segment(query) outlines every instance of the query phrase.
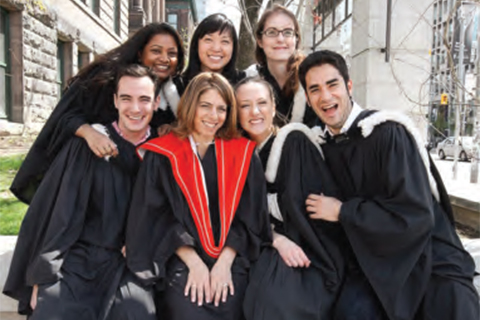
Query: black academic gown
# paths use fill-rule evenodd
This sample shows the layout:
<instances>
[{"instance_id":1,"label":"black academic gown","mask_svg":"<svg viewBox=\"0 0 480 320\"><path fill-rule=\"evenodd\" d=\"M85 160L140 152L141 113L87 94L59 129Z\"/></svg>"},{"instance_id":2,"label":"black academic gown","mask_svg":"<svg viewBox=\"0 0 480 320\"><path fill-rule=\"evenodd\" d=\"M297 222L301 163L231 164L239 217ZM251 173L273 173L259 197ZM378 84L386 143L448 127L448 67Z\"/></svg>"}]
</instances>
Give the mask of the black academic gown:
<instances>
[{"instance_id":1,"label":"black academic gown","mask_svg":"<svg viewBox=\"0 0 480 320\"><path fill-rule=\"evenodd\" d=\"M276 110L279 114L283 115L289 123L291 121L294 104L294 94L289 96L285 94L273 76L269 71L267 66L257 67L260 76L270 84L274 91L275 96ZM312 109L305 103L302 123L303 123L309 127L312 127L320 124L319 118ZM283 123L279 123L279 125L284 125Z\"/></svg>"},{"instance_id":2,"label":"black academic gown","mask_svg":"<svg viewBox=\"0 0 480 320\"><path fill-rule=\"evenodd\" d=\"M315 144L302 132L296 130L289 133L279 155L277 150L271 152L273 142L278 138L272 137L259 152L265 170L269 158L281 156L275 181L268 184L268 192L277 194L278 204L283 218L283 222L274 219L276 232L283 234L302 248L312 263L308 268L293 268L286 265L276 249L272 247L265 248L253 269L245 297L244 309L247 320L294 319L310 320L325 319L332 319L333 306L335 302L343 280L344 264L343 253L337 240L343 232L339 224L309 218L305 205L305 200L310 193L336 196L338 192L335 184Z\"/></svg>"},{"instance_id":3,"label":"black academic gown","mask_svg":"<svg viewBox=\"0 0 480 320\"><path fill-rule=\"evenodd\" d=\"M33 284L39 284L38 304L30 319L106 319L112 304L117 311L123 297L127 300L132 308L136 304L136 315L127 319L148 319L154 317L154 308L152 296L141 287L126 269L121 249L124 244L124 233L131 192L140 162L136 154L135 146L120 137L112 126L108 124L107 129L111 138L119 147L119 156L106 161L95 156L82 138L71 138L60 151L47 172L34 197L22 223L4 290L5 294L19 301L19 313L24 314L32 313L29 304ZM122 319L116 315L113 319Z\"/></svg>"},{"instance_id":4,"label":"black academic gown","mask_svg":"<svg viewBox=\"0 0 480 320\"><path fill-rule=\"evenodd\" d=\"M188 267L174 254L178 248L185 245L193 247L210 270L217 260L206 254L202 247L198 233L187 202L174 177L169 159L163 155L147 152L137 178L129 218L127 234L127 262L129 267L147 285L155 285L157 292L157 315L159 319L177 320L194 319L243 319L242 308L244 293L248 279L248 271L252 262L258 257L261 247L271 242L266 199L265 182L261 165L257 156L252 156L248 173L240 201L225 244L235 250L237 254L231 269L235 292L235 296L229 296L226 303L220 303L219 307L205 303L200 307L190 301L190 297L184 297L184 290L188 276ZM211 145L201 162L208 192L210 213L214 238L218 244L220 229L217 175L217 166L215 156L215 146Z\"/></svg>"},{"instance_id":5,"label":"black academic gown","mask_svg":"<svg viewBox=\"0 0 480 320\"><path fill-rule=\"evenodd\" d=\"M119 117L113 101L115 89L113 80L103 85L95 83L94 78L102 71L102 67L98 67L83 79L78 79L72 82L64 92L60 100L34 142L13 181L10 189L15 196L24 203L29 204L45 174L61 149L68 140L74 136L76 131L81 125L94 123L107 124L111 123ZM155 128L172 120L170 115L163 112L155 112L150 125Z\"/></svg>"},{"instance_id":6,"label":"black academic gown","mask_svg":"<svg viewBox=\"0 0 480 320\"><path fill-rule=\"evenodd\" d=\"M365 110L356 120L346 134L330 139L322 146L326 162L342 192L343 202L339 218L365 279L373 289L389 319L406 319L475 320L479 319L478 297L472 283L475 268L473 260L463 248L454 228L453 222L447 213L451 212L441 180L436 183L442 197L440 204L432 195L428 174L413 136L399 123L388 121L376 126L371 134L364 138L357 122L372 113Z\"/></svg>"}]
</instances>

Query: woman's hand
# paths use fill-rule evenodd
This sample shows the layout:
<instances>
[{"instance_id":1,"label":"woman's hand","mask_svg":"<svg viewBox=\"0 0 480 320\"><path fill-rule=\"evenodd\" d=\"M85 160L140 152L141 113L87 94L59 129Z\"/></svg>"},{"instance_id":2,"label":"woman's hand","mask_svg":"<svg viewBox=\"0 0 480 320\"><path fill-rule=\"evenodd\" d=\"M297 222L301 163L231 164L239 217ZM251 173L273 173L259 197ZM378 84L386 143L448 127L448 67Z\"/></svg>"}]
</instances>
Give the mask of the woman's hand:
<instances>
[{"instance_id":1,"label":"woman's hand","mask_svg":"<svg viewBox=\"0 0 480 320\"><path fill-rule=\"evenodd\" d=\"M102 158L102 157L111 156L116 157L118 154L118 150L116 144L110 139L105 135L99 132L87 124L83 124L76 132L76 135L85 139L89 147L96 156Z\"/></svg>"},{"instance_id":2,"label":"woman's hand","mask_svg":"<svg viewBox=\"0 0 480 320\"><path fill-rule=\"evenodd\" d=\"M287 266L292 267L309 267L311 262L306 255L300 246L295 243L283 235L277 233L273 230L273 246L278 252Z\"/></svg>"},{"instance_id":3,"label":"woman's hand","mask_svg":"<svg viewBox=\"0 0 480 320\"><path fill-rule=\"evenodd\" d=\"M176 253L187 266L189 270L188 277L184 293L186 297L190 294L192 303L197 302L198 306L202 306L204 299L208 304L211 300L210 279L209 269L193 248L187 246L183 246L176 250Z\"/></svg>"},{"instance_id":4,"label":"woman's hand","mask_svg":"<svg viewBox=\"0 0 480 320\"><path fill-rule=\"evenodd\" d=\"M38 289L38 285L34 285L33 288L30 302L30 306L32 310L35 310L37 303Z\"/></svg>"},{"instance_id":5,"label":"woman's hand","mask_svg":"<svg viewBox=\"0 0 480 320\"><path fill-rule=\"evenodd\" d=\"M230 290L230 295L234 296L234 287L232 279L231 268L234 259L236 255L236 251L229 247L224 247L217 261L210 272L211 294L211 299L217 307L219 304L220 300L225 303L227 301L228 293Z\"/></svg>"}]
</instances>

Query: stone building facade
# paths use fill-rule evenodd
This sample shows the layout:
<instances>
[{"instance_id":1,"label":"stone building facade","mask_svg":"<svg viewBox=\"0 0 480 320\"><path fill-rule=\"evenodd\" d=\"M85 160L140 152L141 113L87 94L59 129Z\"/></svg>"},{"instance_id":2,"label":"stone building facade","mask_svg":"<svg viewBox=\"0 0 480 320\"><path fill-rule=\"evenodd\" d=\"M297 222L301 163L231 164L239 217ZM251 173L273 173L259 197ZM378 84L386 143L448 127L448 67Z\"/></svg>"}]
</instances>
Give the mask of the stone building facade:
<instances>
[{"instance_id":1,"label":"stone building facade","mask_svg":"<svg viewBox=\"0 0 480 320\"><path fill-rule=\"evenodd\" d=\"M120 0L0 0L0 135L16 134L38 132L59 100L61 93L67 82L82 67L93 61L96 55L103 53L119 45L129 37L130 27L137 30L147 23L154 21L163 21L164 1L144 1ZM147 7L142 3L147 2Z\"/></svg>"}]
</instances>

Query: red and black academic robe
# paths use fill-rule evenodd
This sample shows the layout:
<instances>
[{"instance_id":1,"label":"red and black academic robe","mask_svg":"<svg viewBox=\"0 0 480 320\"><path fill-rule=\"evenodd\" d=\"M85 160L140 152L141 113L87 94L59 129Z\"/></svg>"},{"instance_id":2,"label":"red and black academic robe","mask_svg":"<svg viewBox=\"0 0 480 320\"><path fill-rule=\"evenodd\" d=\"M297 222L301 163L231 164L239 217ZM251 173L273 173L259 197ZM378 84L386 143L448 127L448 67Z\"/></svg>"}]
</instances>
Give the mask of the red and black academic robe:
<instances>
[{"instance_id":1,"label":"red and black academic robe","mask_svg":"<svg viewBox=\"0 0 480 320\"><path fill-rule=\"evenodd\" d=\"M158 316L168 319L242 319L241 310L249 266L258 256L262 245L270 242L270 235L265 183L262 166L258 157L253 153L255 144L243 138L228 140L217 139L208 149L202 160L199 158L190 143L189 139L179 139L173 133L146 143L140 148L147 151L136 181L129 218L129 224L127 232L127 262L130 269L147 284L157 283L157 289L165 289L158 296L159 305ZM232 276L236 294L218 307L206 303L200 308L191 302L183 293L188 275L188 267L174 254L178 248L185 245L193 247L209 268L213 266L223 247L228 246L236 250L237 256L232 266Z\"/></svg>"}]
</instances>

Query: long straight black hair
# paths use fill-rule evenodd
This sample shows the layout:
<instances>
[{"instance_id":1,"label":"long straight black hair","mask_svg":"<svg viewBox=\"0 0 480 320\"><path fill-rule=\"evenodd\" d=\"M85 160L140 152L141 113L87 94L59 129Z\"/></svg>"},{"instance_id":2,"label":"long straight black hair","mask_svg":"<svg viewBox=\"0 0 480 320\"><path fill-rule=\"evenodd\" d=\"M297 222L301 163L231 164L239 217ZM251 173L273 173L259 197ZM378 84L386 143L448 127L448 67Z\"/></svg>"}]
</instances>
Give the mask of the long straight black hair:
<instances>
[{"instance_id":1,"label":"long straight black hair","mask_svg":"<svg viewBox=\"0 0 480 320\"><path fill-rule=\"evenodd\" d=\"M219 13L213 14L203 19L194 32L190 45L188 66L183 74L184 79L188 82L201 72L201 63L198 52L199 40L203 38L205 35L217 32L223 33L225 31L229 32L233 43L233 50L231 59L223 69L221 73L231 83L235 83L237 75L236 64L238 49L238 39L234 24L226 15Z\"/></svg>"}]
</instances>

